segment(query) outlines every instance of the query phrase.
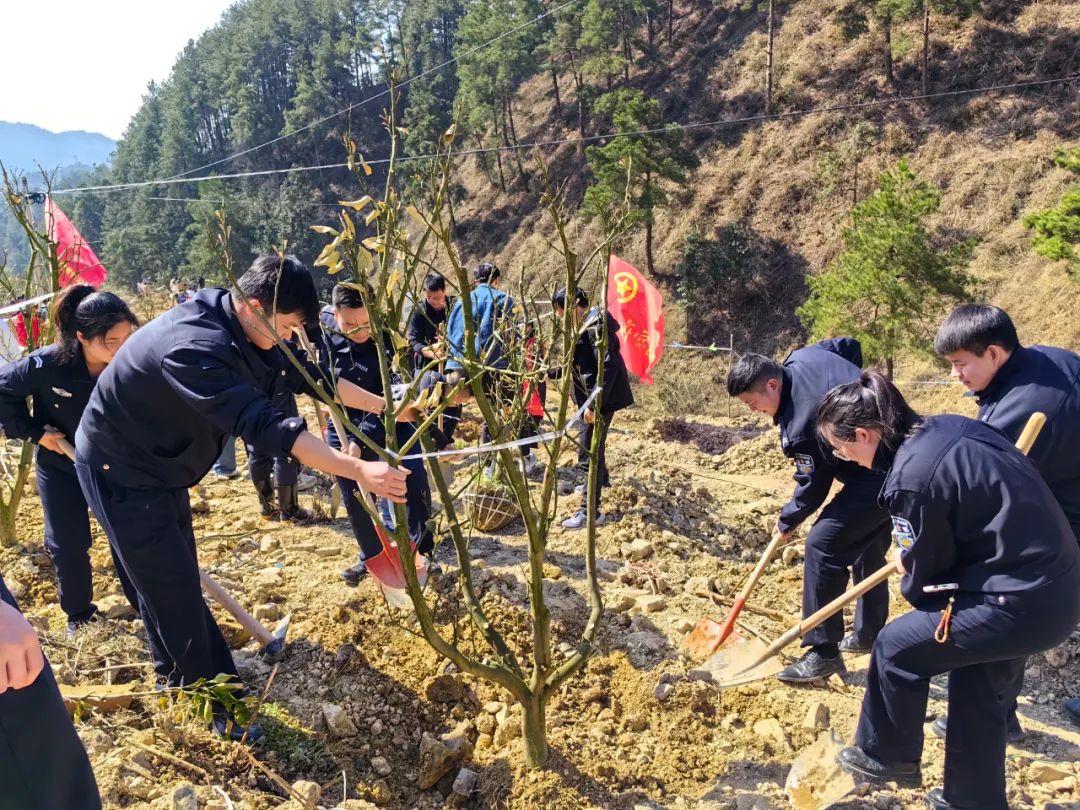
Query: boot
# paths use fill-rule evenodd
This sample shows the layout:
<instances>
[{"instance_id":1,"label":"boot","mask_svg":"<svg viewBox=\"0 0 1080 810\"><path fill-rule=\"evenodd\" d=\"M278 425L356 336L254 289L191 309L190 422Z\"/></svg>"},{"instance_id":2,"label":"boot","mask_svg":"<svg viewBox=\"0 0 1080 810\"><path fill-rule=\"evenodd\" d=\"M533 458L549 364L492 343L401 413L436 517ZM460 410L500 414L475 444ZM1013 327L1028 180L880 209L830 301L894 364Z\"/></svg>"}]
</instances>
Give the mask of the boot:
<instances>
[{"instance_id":1,"label":"boot","mask_svg":"<svg viewBox=\"0 0 1080 810\"><path fill-rule=\"evenodd\" d=\"M311 519L311 514L299 506L297 498L297 486L293 485L283 485L278 487L278 498L279 510L275 519L290 522L305 522Z\"/></svg>"},{"instance_id":2,"label":"boot","mask_svg":"<svg viewBox=\"0 0 1080 810\"><path fill-rule=\"evenodd\" d=\"M273 517L277 511L277 506L274 500L274 492L272 483L270 479L258 479L253 482L260 504L261 516L268 518Z\"/></svg>"}]
</instances>

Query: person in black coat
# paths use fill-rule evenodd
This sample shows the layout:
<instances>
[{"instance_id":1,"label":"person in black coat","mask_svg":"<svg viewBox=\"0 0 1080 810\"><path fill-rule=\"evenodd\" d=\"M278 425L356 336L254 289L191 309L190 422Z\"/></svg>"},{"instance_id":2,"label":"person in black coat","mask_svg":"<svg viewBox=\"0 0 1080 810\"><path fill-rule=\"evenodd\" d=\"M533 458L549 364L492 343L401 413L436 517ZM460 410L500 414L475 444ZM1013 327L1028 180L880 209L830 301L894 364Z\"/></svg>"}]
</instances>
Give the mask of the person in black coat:
<instances>
[{"instance_id":1,"label":"person in black coat","mask_svg":"<svg viewBox=\"0 0 1080 810\"><path fill-rule=\"evenodd\" d=\"M258 258L237 282L239 294L219 289L202 290L189 302L171 309L137 332L97 382L78 428L76 470L84 493L137 592L137 604L144 621L157 675L171 686L182 686L223 674L236 677L236 668L227 645L202 596L188 490L208 472L232 435L272 456L288 453L303 463L332 475L352 478L377 495L404 502L407 472L380 461L359 460L332 449L306 430L305 420L276 410L270 398L282 381L296 393L312 393L304 379L276 344L318 317L318 300L310 273L296 257L271 255ZM340 380L336 394L343 404L382 412L385 400ZM243 733L223 707L217 707L213 725L218 732L238 740ZM320 370L310 363L309 375L317 379Z\"/></svg>"},{"instance_id":2,"label":"person in black coat","mask_svg":"<svg viewBox=\"0 0 1080 810\"><path fill-rule=\"evenodd\" d=\"M319 359L323 374L335 380L349 382L382 399L384 389L380 366L380 352L388 365L393 361L392 343L386 334L379 338L373 335L364 295L355 285L337 284L332 293L336 331L327 333L320 342ZM358 562L341 572L342 579L350 586L356 586L367 574L367 561L385 552L371 517L361 503L356 481L346 477L338 477L337 481L360 552ZM406 506L409 538L421 554L430 556L434 549L434 538L428 524L432 509L429 483L422 459L411 459L401 463L410 471L406 489ZM382 414L372 408L346 408L346 415L352 424L376 446L386 447L386 432ZM372 460L378 457L373 449L349 436L341 437L332 423L327 430L327 440L333 448L352 448L353 453L364 459ZM399 421L395 428L399 446L413 436L415 425ZM441 450L447 442L444 436L435 439Z\"/></svg>"},{"instance_id":3,"label":"person in black coat","mask_svg":"<svg viewBox=\"0 0 1080 810\"><path fill-rule=\"evenodd\" d=\"M887 513L876 503L883 476L833 457L817 436L815 421L821 398L834 386L860 377L861 348L853 338L835 338L791 352L782 365L762 355L743 354L728 375L727 391L753 410L768 414L779 427L783 454L794 461L796 486L789 502L782 508L774 531L786 537L824 505L835 479L845 485L822 510L807 538L804 557L803 616L809 616L838 596L847 588L849 577L857 583L884 565L890 526ZM857 604L853 631L845 638L843 615L838 613L803 637L803 645L810 648L806 654L777 676L784 682L806 683L846 670L840 652L867 653L888 617L888 589L884 583L866 594Z\"/></svg>"},{"instance_id":4,"label":"person in black coat","mask_svg":"<svg viewBox=\"0 0 1080 810\"><path fill-rule=\"evenodd\" d=\"M1014 324L1006 312L994 306L964 304L956 308L941 325L935 339L935 350L950 363L953 376L975 395L979 408L978 418L1001 431L1015 442L1033 412L1043 412L1047 420L1029 455L1064 512L1079 543L1080 540L1080 355L1054 346L1021 346ZM1024 736L1014 706L1009 716L1009 741L1017 741ZM1073 721L1080 725L1080 697L1065 702L1064 711ZM946 735L946 717L934 720L932 728L939 737Z\"/></svg>"},{"instance_id":5,"label":"person in black coat","mask_svg":"<svg viewBox=\"0 0 1080 810\"><path fill-rule=\"evenodd\" d=\"M59 602L68 619L69 632L94 619L92 568L89 555L92 540L87 501L80 488L73 461L61 450L60 441L74 442L76 431L96 381L139 323L125 302L111 292L95 292L90 285L73 285L63 290L54 300L52 313L56 342L0 369L0 425L8 438L36 442L36 478L45 524L44 545L53 562L57 578ZM120 565L115 567L128 596L134 593Z\"/></svg>"},{"instance_id":6,"label":"person in black coat","mask_svg":"<svg viewBox=\"0 0 1080 810\"><path fill-rule=\"evenodd\" d=\"M0 576L0 752L0 810L100 810L101 803L93 772L83 744L76 733L50 667L43 654L35 631L19 611L14 598Z\"/></svg>"},{"instance_id":7,"label":"person in black coat","mask_svg":"<svg viewBox=\"0 0 1080 810\"><path fill-rule=\"evenodd\" d=\"M596 490L593 494L598 526L607 520L599 509L601 489L611 484L606 461L606 438L614 413L634 405L634 400L625 363L622 357L618 323L611 314L596 307L590 309L588 297L583 290L577 289L574 294L573 325L579 330L573 351L572 371L574 401L581 407L587 403L597 384L601 366L603 370L602 390L598 398L599 406L586 409L583 415L586 426L583 432L579 462L587 467L589 450L592 446L595 432L599 428L598 477ZM562 528L579 529L585 527L588 502L587 485L582 485L577 488L582 497L581 507L575 515L563 521ZM551 299L556 317L562 318L567 304L566 289L559 289ZM549 369L549 377L556 379L561 375L561 366ZM604 335L607 341L603 357L599 352Z\"/></svg>"},{"instance_id":8,"label":"person in black coat","mask_svg":"<svg viewBox=\"0 0 1080 810\"><path fill-rule=\"evenodd\" d=\"M442 362L432 368L433 362L445 360L445 351L438 346L440 336L445 338L445 324L448 312L455 300L446 294L446 280L440 273L432 272L425 278L423 286L424 298L415 305L409 317L406 330L406 338L409 344L414 377L421 377L427 369L441 373ZM441 429L448 440L452 439L462 412L461 406L451 406L444 411L440 420Z\"/></svg>"},{"instance_id":9,"label":"person in black coat","mask_svg":"<svg viewBox=\"0 0 1080 810\"><path fill-rule=\"evenodd\" d=\"M948 722L945 746L944 788L932 790L926 799L931 808L970 810L1008 810L1005 781L1006 717L1019 692L1025 657L1047 650L1067 639L1080 619L1080 549L1061 508L1033 463L997 430L981 422L956 415L919 417L893 385L877 372L866 372L856 381L837 387L823 399L817 421L820 433L838 455L886 475L880 498L890 514L902 571L901 592L915 609L886 625L874 644L855 744L837 755L841 767L864 779L919 785L924 721L931 679L948 672Z\"/></svg>"}]
</instances>

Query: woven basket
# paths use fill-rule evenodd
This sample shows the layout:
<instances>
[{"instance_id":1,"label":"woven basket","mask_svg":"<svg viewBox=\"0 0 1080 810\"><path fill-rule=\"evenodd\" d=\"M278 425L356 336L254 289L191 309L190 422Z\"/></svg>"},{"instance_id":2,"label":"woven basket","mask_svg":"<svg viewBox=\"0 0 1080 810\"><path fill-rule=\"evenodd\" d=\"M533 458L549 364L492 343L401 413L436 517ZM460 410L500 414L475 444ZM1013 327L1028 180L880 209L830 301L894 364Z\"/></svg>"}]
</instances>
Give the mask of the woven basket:
<instances>
[{"instance_id":1,"label":"woven basket","mask_svg":"<svg viewBox=\"0 0 1080 810\"><path fill-rule=\"evenodd\" d=\"M481 531L490 532L503 528L519 517L520 512L517 504L506 491L468 491L461 496L468 506L469 516L473 527Z\"/></svg>"}]
</instances>

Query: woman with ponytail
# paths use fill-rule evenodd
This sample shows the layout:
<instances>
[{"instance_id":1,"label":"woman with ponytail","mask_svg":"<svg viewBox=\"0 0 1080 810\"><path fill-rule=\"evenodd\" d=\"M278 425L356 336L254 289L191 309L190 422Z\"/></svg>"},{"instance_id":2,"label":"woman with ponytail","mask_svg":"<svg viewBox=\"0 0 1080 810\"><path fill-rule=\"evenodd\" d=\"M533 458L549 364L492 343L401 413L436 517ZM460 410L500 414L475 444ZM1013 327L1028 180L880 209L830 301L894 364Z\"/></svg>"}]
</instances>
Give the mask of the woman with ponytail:
<instances>
[{"instance_id":1,"label":"woman with ponytail","mask_svg":"<svg viewBox=\"0 0 1080 810\"><path fill-rule=\"evenodd\" d=\"M97 379L139 322L126 303L112 292L97 292L89 285L75 285L65 288L54 300L51 317L56 341L0 369L0 426L8 438L34 441L37 445L36 478L45 520L45 546L52 559L57 577L60 604L68 618L68 628L71 632L94 617L92 572L89 556L91 537L87 503L80 487L72 460L65 455L63 443L74 443L75 432ZM119 566L115 566L127 592L134 596Z\"/></svg>"},{"instance_id":2,"label":"woman with ponytail","mask_svg":"<svg viewBox=\"0 0 1080 810\"><path fill-rule=\"evenodd\" d=\"M885 474L880 500L890 513L902 572L901 591L915 609L887 624L874 644L855 745L839 753L840 766L865 780L921 784L920 758L930 678L948 672L948 717L943 789L935 789L926 796L930 808L1007 810L1005 767L1007 715L1021 689L1025 658L1065 641L1080 620L1080 553L1066 517L1034 465L1002 434L982 422L955 415L919 417L892 383L873 371L827 393L818 410L817 429L838 456Z\"/></svg>"}]
</instances>

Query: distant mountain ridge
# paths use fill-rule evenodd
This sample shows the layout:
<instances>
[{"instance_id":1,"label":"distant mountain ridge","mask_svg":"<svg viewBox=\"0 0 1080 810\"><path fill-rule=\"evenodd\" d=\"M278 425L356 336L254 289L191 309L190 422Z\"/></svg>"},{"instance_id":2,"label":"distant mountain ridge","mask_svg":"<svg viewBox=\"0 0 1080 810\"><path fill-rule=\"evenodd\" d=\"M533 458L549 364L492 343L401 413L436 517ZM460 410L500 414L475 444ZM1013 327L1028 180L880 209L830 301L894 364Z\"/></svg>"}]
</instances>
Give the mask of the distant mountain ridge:
<instances>
[{"instance_id":1,"label":"distant mountain ridge","mask_svg":"<svg viewBox=\"0 0 1080 810\"><path fill-rule=\"evenodd\" d=\"M101 134L83 131L51 132L35 125L0 121L0 161L9 169L33 174L39 164L47 170L79 164L87 166L107 163L116 145L115 141Z\"/></svg>"}]
</instances>

